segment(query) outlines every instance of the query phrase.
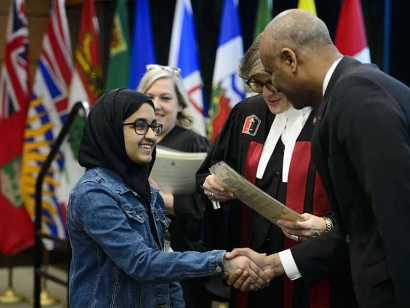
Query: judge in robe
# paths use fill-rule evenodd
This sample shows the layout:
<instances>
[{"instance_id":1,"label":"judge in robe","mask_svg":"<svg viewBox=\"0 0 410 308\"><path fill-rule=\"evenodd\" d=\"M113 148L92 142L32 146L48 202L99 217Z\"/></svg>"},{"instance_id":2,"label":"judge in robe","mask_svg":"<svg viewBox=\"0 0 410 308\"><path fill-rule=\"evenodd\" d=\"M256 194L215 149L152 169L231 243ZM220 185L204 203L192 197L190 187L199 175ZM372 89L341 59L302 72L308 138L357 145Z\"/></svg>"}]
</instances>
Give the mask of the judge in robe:
<instances>
[{"instance_id":1,"label":"judge in robe","mask_svg":"<svg viewBox=\"0 0 410 308\"><path fill-rule=\"evenodd\" d=\"M211 151L197 173L197 187L203 187L204 199L206 206L206 241L209 248L219 247L230 250L236 247L249 247L257 252L271 254L293 246L329 231L335 224L333 213L329 211L329 203L323 188L320 178L310 157L311 138L316 122L316 108L310 106L297 111L284 95L276 90L270 82L270 75L266 74L259 56L260 35L245 54L241 62L240 75L257 95L247 98L234 106ZM232 288L231 292L230 307L281 307L357 307L349 274L349 267L342 268L330 278L320 283L306 283L301 279L294 281L282 277L272 280L269 287L255 292L240 292ZM304 213L299 236L284 232L277 226L238 200L218 182L215 176L209 173L209 167L222 160L265 192L299 213Z\"/></svg>"}]
</instances>

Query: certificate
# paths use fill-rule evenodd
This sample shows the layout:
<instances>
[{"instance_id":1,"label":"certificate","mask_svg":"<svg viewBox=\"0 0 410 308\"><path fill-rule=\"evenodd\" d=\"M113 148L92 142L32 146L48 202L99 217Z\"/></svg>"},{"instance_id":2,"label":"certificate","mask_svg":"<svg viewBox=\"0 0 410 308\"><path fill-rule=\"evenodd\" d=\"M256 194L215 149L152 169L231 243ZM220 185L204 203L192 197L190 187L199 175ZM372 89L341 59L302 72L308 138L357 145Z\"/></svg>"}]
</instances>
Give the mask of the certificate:
<instances>
[{"instance_id":1,"label":"certificate","mask_svg":"<svg viewBox=\"0 0 410 308\"><path fill-rule=\"evenodd\" d=\"M197 153L183 152L163 147L157 146L157 150L156 159L150 175L157 183L164 192L171 193L175 195L186 194L190 194L196 191L196 183L195 174L201 165L207 154L204 152Z\"/></svg>"},{"instance_id":2,"label":"certificate","mask_svg":"<svg viewBox=\"0 0 410 308\"><path fill-rule=\"evenodd\" d=\"M226 164L226 163L222 161L217 163L210 168L211 173L215 175L219 182L227 189L234 192L237 198L245 204L272 222L276 224L277 220L281 218L294 221L305 219L300 214L292 210L257 187Z\"/></svg>"}]
</instances>

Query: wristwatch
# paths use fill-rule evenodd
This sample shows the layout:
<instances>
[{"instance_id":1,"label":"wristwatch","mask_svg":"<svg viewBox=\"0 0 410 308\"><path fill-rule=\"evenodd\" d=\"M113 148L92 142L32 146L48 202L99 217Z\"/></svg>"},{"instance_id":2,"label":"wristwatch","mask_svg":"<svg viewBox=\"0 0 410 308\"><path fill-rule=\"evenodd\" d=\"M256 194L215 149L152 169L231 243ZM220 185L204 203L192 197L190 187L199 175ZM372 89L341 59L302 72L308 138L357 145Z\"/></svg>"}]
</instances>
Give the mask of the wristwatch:
<instances>
[{"instance_id":1,"label":"wristwatch","mask_svg":"<svg viewBox=\"0 0 410 308\"><path fill-rule=\"evenodd\" d=\"M333 227L333 223L331 219L327 217L323 217L323 218L325 222L326 227L325 232L326 232L330 231Z\"/></svg>"}]
</instances>

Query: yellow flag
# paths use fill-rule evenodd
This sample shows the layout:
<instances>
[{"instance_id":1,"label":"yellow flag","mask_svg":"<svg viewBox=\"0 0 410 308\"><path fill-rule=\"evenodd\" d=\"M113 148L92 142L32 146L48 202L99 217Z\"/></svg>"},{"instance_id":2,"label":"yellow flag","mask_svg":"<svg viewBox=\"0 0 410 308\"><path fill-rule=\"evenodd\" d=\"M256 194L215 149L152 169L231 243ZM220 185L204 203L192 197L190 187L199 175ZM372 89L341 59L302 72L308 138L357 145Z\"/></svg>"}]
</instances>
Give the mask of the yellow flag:
<instances>
[{"instance_id":1,"label":"yellow flag","mask_svg":"<svg viewBox=\"0 0 410 308\"><path fill-rule=\"evenodd\" d=\"M302 9L307 11L317 16L315 3L314 0L299 0L298 5L298 9Z\"/></svg>"}]
</instances>

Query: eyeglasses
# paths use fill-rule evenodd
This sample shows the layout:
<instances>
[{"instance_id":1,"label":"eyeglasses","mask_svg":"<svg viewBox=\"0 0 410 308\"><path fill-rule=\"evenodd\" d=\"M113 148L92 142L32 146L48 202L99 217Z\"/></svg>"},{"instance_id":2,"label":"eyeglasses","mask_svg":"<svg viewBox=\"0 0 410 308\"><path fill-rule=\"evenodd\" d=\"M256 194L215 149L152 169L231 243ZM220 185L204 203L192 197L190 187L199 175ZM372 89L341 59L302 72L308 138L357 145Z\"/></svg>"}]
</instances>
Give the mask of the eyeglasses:
<instances>
[{"instance_id":1,"label":"eyeglasses","mask_svg":"<svg viewBox=\"0 0 410 308\"><path fill-rule=\"evenodd\" d=\"M162 132L163 128L163 124L158 123L156 122L152 124L148 124L147 122L143 121L138 121L137 119L137 121L130 123L124 123L123 126L128 125L133 125L134 127L135 133L139 135L145 135L147 132L149 127L150 128L151 128L156 136L160 135Z\"/></svg>"},{"instance_id":2,"label":"eyeglasses","mask_svg":"<svg viewBox=\"0 0 410 308\"><path fill-rule=\"evenodd\" d=\"M146 65L146 70L147 72L151 70L159 69L167 71L170 73L175 75L179 77L181 76L181 69L177 67L171 66L164 66L156 64L150 64Z\"/></svg>"},{"instance_id":3,"label":"eyeglasses","mask_svg":"<svg viewBox=\"0 0 410 308\"><path fill-rule=\"evenodd\" d=\"M265 82L266 83L257 80L251 79L249 79L246 83L254 92L258 93L262 93L263 91L263 86L264 86L271 92L278 92L276 88L272 85L271 81Z\"/></svg>"}]
</instances>

